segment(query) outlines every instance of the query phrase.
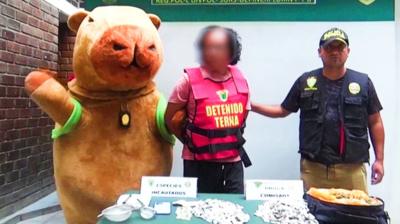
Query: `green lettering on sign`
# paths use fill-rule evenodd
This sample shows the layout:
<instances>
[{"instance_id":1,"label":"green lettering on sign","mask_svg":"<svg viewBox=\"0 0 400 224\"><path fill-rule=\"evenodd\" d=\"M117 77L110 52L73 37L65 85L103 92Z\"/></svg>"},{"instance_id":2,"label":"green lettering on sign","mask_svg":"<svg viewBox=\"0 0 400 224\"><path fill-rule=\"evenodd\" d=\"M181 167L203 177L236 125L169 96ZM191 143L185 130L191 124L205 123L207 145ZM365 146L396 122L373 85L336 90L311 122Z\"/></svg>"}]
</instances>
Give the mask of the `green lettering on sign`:
<instances>
[{"instance_id":1,"label":"green lettering on sign","mask_svg":"<svg viewBox=\"0 0 400 224\"><path fill-rule=\"evenodd\" d=\"M276 5L285 4L316 4L316 0L151 0L152 5L243 5L272 4Z\"/></svg>"},{"instance_id":2,"label":"green lettering on sign","mask_svg":"<svg viewBox=\"0 0 400 224\"><path fill-rule=\"evenodd\" d=\"M118 5L126 5L138 7L143 9L147 12L157 14L163 22L170 21L208 21L212 22L219 21L293 21L297 22L304 21L394 21L394 0L92 0L84 1L84 5L87 10L91 10L97 6Z\"/></svg>"}]
</instances>

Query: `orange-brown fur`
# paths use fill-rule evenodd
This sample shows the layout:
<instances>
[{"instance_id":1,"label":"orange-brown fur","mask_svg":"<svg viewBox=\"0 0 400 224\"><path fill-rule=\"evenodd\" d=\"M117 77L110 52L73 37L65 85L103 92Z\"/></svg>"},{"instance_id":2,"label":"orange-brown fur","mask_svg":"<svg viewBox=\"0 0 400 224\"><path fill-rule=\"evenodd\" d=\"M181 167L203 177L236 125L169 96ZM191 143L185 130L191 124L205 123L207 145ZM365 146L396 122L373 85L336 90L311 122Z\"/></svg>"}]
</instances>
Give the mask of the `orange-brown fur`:
<instances>
[{"instance_id":1,"label":"orange-brown fur","mask_svg":"<svg viewBox=\"0 0 400 224\"><path fill-rule=\"evenodd\" d=\"M141 177L145 175L169 175L172 164L172 145L162 139L156 127L155 112L159 95L152 80L162 62L162 48L157 29L161 22L155 15L147 14L138 8L110 6L97 8L91 12L77 12L69 18L68 25L77 35L73 58L73 66L76 79L69 83L69 91L61 86L48 71L33 71L26 77L26 89L36 103L56 122L56 126L62 126L68 119L74 107L70 100L72 96L81 103L83 110L81 121L71 132L54 140L54 169L57 189L67 222L71 224L83 224L96 223L96 217L102 209L114 203L120 194L131 189L139 189ZM121 105L125 105L131 115L131 126L126 129L120 127L118 121Z\"/></svg>"}]
</instances>

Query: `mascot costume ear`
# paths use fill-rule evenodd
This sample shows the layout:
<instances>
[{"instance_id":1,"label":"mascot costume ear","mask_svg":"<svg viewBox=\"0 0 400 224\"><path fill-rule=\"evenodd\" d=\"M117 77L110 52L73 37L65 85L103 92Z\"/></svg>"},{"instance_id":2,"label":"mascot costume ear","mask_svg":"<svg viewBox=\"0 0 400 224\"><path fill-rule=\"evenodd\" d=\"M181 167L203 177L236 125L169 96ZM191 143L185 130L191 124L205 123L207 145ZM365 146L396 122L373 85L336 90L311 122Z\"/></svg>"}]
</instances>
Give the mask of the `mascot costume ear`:
<instances>
[{"instance_id":1,"label":"mascot costume ear","mask_svg":"<svg viewBox=\"0 0 400 224\"><path fill-rule=\"evenodd\" d=\"M68 26L70 30L76 33L77 33L78 30L80 25L84 19L85 19L88 14L88 12L83 10L81 11L76 12L70 16L69 17L67 23Z\"/></svg>"},{"instance_id":2,"label":"mascot costume ear","mask_svg":"<svg viewBox=\"0 0 400 224\"><path fill-rule=\"evenodd\" d=\"M76 12L70 16L69 17L67 23L69 29L76 33L78 30L80 25L84 19L88 16L88 12L83 10ZM161 24L161 20L157 15L149 13L148 15L150 19L156 28L159 29L159 28Z\"/></svg>"},{"instance_id":3,"label":"mascot costume ear","mask_svg":"<svg viewBox=\"0 0 400 224\"><path fill-rule=\"evenodd\" d=\"M161 21L159 17L157 15L149 13L148 15L150 19L156 28L159 29L160 25L161 25Z\"/></svg>"}]
</instances>

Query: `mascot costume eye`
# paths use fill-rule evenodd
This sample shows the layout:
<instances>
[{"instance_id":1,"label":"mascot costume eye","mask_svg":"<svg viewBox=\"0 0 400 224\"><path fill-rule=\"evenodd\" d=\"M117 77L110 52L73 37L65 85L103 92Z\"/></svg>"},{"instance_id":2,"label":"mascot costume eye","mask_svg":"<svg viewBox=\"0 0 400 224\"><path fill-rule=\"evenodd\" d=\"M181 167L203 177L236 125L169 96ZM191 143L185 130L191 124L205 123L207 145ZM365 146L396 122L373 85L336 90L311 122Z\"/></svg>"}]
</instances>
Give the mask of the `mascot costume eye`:
<instances>
[{"instance_id":1,"label":"mascot costume eye","mask_svg":"<svg viewBox=\"0 0 400 224\"><path fill-rule=\"evenodd\" d=\"M76 78L68 83L67 89L57 82L50 71L41 70L32 72L26 77L25 86L32 99L53 119L56 125L52 132L55 181L62 209L69 224L83 224L96 223L96 216L106 207L112 205L120 194L132 189L139 189L142 176L166 176L170 174L172 163L172 148L175 138L169 134L164 124L165 100L157 90L153 80L163 60L163 50L158 31L161 21L156 15L146 13L142 10L134 7L120 6L97 7L92 12L80 11L70 16L67 23L71 30L77 33L73 56L73 71Z\"/></svg>"}]
</instances>

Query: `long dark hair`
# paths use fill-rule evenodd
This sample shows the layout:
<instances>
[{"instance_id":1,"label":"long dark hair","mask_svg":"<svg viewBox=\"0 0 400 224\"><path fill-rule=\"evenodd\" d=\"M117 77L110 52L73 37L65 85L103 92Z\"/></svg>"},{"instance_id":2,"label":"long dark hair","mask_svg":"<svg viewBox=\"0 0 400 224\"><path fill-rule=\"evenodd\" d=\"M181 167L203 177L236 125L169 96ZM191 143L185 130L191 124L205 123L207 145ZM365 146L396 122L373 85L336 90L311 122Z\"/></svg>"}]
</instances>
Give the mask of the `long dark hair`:
<instances>
[{"instance_id":1,"label":"long dark hair","mask_svg":"<svg viewBox=\"0 0 400 224\"><path fill-rule=\"evenodd\" d=\"M204 45L205 37L211 32L215 30L220 30L218 29L225 31L226 34L228 38L230 53L230 59L231 57L230 65L236 65L240 59L242 47L241 43L241 39L237 32L234 30L230 28L215 25L209 26L208 26L204 28L201 32L197 42L197 47L200 52L201 59L204 48Z\"/></svg>"}]
</instances>

